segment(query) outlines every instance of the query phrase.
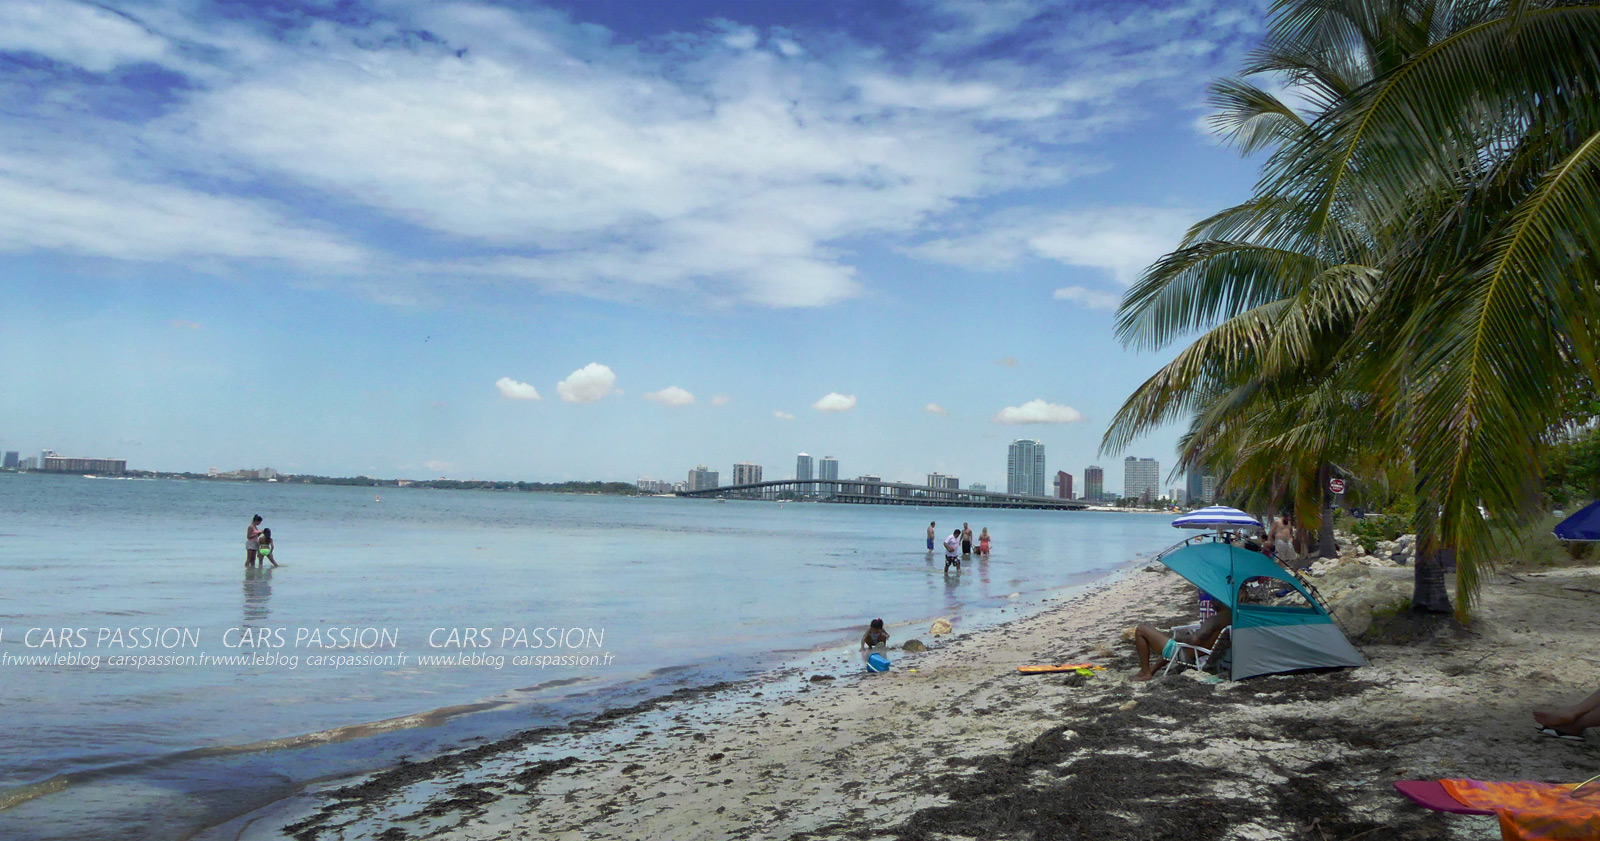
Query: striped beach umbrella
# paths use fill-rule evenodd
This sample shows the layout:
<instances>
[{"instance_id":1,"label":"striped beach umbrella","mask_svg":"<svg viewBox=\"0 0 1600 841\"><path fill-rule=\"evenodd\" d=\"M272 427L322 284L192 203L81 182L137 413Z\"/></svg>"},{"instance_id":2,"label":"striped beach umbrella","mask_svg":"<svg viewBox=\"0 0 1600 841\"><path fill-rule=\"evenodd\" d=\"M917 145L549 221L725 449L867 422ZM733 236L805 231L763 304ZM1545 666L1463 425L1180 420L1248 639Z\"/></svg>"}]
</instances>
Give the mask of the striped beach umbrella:
<instances>
[{"instance_id":1,"label":"striped beach umbrella","mask_svg":"<svg viewBox=\"0 0 1600 841\"><path fill-rule=\"evenodd\" d=\"M1262 524L1252 516L1235 508L1224 506L1210 506L1186 514L1175 519L1171 525L1176 528L1203 529L1245 527L1261 528Z\"/></svg>"}]
</instances>

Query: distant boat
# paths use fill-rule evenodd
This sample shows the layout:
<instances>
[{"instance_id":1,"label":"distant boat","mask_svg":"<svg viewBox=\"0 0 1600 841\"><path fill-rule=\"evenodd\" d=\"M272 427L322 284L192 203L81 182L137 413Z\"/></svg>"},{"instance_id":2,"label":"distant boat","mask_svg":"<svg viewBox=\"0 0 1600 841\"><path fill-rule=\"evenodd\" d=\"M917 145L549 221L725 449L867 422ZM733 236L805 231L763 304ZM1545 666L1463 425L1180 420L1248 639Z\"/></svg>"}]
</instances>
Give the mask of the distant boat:
<instances>
[{"instance_id":1,"label":"distant boat","mask_svg":"<svg viewBox=\"0 0 1600 841\"><path fill-rule=\"evenodd\" d=\"M381 502L381 496L375 496L375 502Z\"/></svg>"}]
</instances>

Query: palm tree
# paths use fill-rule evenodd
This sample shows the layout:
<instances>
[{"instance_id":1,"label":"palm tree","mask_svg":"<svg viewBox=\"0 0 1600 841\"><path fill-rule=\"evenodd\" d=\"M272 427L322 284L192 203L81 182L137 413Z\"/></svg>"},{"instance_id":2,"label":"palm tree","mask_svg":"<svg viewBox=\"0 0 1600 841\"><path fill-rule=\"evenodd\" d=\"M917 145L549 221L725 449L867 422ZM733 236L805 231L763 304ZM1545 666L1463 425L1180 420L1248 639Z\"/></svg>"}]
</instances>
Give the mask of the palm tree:
<instances>
[{"instance_id":1,"label":"palm tree","mask_svg":"<svg viewBox=\"0 0 1600 841\"><path fill-rule=\"evenodd\" d=\"M1127 294L1119 314L1119 335L1129 346L1160 347L1196 330L1203 335L1131 397L1105 436L1107 449L1186 413L1193 418L1182 461L1221 463L1240 489L1286 474L1303 487L1310 454L1321 468L1366 453L1411 460L1417 476L1419 550L1415 607L1448 609L1440 559L1456 555L1459 611L1469 609L1496 547L1481 511L1513 523L1527 516L1538 499L1539 457L1551 432L1592 400L1600 352L1600 92L1600 5L1526 0L1285 0L1274 7L1270 33L1238 78L1213 85L1218 124L1245 153L1270 149L1254 199L1203 222ZM1250 79L1282 78L1304 103L1298 110ZM1372 424L1367 436L1339 426L1355 408ZM1291 413L1296 400L1315 400L1321 411ZM1250 400L1283 402L1280 410L1255 408Z\"/></svg>"}]
</instances>

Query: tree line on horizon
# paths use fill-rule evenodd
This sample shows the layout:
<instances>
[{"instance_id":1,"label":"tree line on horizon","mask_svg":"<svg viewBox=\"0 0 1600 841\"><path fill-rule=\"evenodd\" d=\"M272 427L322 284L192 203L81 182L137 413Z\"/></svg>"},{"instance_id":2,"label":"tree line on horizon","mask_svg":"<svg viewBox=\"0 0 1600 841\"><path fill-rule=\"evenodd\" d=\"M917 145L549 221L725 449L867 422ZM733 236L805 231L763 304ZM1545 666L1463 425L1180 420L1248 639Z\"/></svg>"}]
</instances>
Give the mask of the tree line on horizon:
<instances>
[{"instance_id":1,"label":"tree line on horizon","mask_svg":"<svg viewBox=\"0 0 1600 841\"><path fill-rule=\"evenodd\" d=\"M286 483L372 487L409 487L433 489L592 493L615 495L637 495L641 492L635 484L625 482L592 480L549 483L520 481L468 480L451 480L447 479L419 480L384 479L364 476L348 477L335 477L304 474L278 474L279 482ZM173 473L154 471L128 471L128 475L171 476L193 479L217 479L207 474L179 472ZM259 479L229 479L224 481L266 481Z\"/></svg>"},{"instance_id":2,"label":"tree line on horizon","mask_svg":"<svg viewBox=\"0 0 1600 841\"><path fill-rule=\"evenodd\" d=\"M1101 449L1117 453L1138 436L1166 423L1185 422L1178 467L1213 471L1222 497L1253 510L1291 510L1332 545L1330 478L1351 477L1373 496L1402 500L1418 539L1413 610L1467 615L1507 541L1544 509L1549 466L1593 434L1600 399L1600 57L1600 5L1592 0L1279 0L1271 10L1267 34L1236 75L1211 84L1212 127L1244 154L1265 156L1252 197L1200 221L1127 292L1117 313L1117 336L1127 346L1145 351L1181 344L1177 357L1136 389L1109 424ZM1447 591L1445 568L1452 558L1458 575L1455 604Z\"/></svg>"}]
</instances>

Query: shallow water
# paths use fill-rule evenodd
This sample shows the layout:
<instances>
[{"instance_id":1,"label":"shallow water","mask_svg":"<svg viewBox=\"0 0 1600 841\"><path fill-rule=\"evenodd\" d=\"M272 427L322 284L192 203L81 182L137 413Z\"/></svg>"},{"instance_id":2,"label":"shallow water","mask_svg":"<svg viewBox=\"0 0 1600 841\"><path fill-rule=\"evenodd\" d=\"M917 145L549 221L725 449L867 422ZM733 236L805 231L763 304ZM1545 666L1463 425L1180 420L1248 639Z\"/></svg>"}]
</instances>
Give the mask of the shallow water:
<instances>
[{"instance_id":1,"label":"shallow water","mask_svg":"<svg viewBox=\"0 0 1600 841\"><path fill-rule=\"evenodd\" d=\"M897 643L926 628L919 620L942 614L975 619L1008 603L1009 593L1035 594L1093 580L1138 554L1155 552L1179 537L1160 516L691 500L192 481L134 481L0 473L0 709L7 710L8 736L0 745L1 838L100 838L115 824L119 838L172 838L284 795L310 779L348 773L482 736L593 712L665 688L745 674L857 636L870 618L885 617ZM922 546L929 518L946 533L964 519L995 534L994 555L948 577ZM245 571L243 533L251 513L262 513L278 544L279 570ZM590 665L514 665L513 656L591 656ZM369 725L431 711L488 703L490 711ZM382 665L312 665L312 656L389 657ZM421 657L455 653L488 659L479 665L422 665ZM98 665L20 664L17 657L99 658ZM111 657L178 657L168 664L113 664ZM254 652L278 662L208 662L199 657L236 657ZM148 631L178 642L174 648L142 646ZM537 628L553 628L575 647L556 647ZM375 648L330 648L364 636ZM267 644L241 646L246 632Z\"/></svg>"}]
</instances>

